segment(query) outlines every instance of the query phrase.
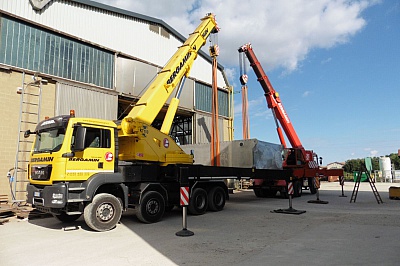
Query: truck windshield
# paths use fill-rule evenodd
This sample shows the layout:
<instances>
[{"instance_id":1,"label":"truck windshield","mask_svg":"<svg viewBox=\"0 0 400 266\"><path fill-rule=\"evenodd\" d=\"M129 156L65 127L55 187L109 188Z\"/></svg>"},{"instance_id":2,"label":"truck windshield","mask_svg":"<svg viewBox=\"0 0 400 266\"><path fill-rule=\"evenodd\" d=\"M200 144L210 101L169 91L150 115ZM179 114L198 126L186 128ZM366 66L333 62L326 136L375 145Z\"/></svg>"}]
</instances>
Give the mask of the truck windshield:
<instances>
[{"instance_id":1,"label":"truck windshield","mask_svg":"<svg viewBox=\"0 0 400 266\"><path fill-rule=\"evenodd\" d=\"M65 128L61 128L60 127L56 128L48 128L37 132L36 135L35 143L34 148L34 153L43 153L54 152L59 151L62 145L65 135Z\"/></svg>"}]
</instances>

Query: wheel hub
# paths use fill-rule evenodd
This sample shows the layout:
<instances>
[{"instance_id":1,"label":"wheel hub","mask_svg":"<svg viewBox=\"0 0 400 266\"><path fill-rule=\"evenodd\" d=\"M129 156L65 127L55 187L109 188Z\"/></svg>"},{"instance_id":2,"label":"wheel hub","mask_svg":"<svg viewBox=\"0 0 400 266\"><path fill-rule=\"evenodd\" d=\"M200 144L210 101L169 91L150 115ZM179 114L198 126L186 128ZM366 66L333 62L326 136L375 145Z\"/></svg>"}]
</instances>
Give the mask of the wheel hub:
<instances>
[{"instance_id":1,"label":"wheel hub","mask_svg":"<svg viewBox=\"0 0 400 266\"><path fill-rule=\"evenodd\" d=\"M97 216L98 217L103 221L107 221L111 219L113 217L114 213L114 209L112 205L107 203L106 203L99 206L96 212Z\"/></svg>"},{"instance_id":2,"label":"wheel hub","mask_svg":"<svg viewBox=\"0 0 400 266\"><path fill-rule=\"evenodd\" d=\"M149 202L148 200L146 207L148 215L149 214L154 215L158 213L159 211L159 205L157 201L155 200L150 200Z\"/></svg>"},{"instance_id":3,"label":"wheel hub","mask_svg":"<svg viewBox=\"0 0 400 266\"><path fill-rule=\"evenodd\" d=\"M195 202L196 202L196 206L199 208L203 208L205 204L205 202L201 196L197 196Z\"/></svg>"},{"instance_id":4,"label":"wheel hub","mask_svg":"<svg viewBox=\"0 0 400 266\"><path fill-rule=\"evenodd\" d=\"M219 194L215 195L215 202L217 205L221 205L223 201L223 197Z\"/></svg>"}]
</instances>

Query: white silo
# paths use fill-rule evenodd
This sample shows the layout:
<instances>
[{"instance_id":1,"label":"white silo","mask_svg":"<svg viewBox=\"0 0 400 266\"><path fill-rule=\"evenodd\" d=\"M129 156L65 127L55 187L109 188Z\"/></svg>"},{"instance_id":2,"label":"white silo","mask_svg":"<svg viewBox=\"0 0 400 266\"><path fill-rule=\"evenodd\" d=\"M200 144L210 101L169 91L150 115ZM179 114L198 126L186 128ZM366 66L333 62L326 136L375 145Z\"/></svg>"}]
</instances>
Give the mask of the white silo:
<instances>
[{"instance_id":1,"label":"white silo","mask_svg":"<svg viewBox=\"0 0 400 266\"><path fill-rule=\"evenodd\" d=\"M389 180L391 183L392 181L392 176L391 161L389 157L380 157L379 159L379 163L380 169L382 173L382 177L384 181Z\"/></svg>"}]
</instances>

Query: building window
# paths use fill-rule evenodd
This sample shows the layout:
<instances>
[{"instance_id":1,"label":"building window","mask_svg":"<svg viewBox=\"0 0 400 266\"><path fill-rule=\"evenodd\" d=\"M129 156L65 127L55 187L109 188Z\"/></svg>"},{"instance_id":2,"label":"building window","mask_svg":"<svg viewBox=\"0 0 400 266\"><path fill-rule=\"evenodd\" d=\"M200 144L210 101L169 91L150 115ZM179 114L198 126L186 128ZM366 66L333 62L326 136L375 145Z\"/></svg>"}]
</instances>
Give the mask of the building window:
<instances>
[{"instance_id":1,"label":"building window","mask_svg":"<svg viewBox=\"0 0 400 266\"><path fill-rule=\"evenodd\" d=\"M192 144L192 117L190 117L176 116L173 122L172 127L170 132L170 136L174 139L177 144L180 145Z\"/></svg>"},{"instance_id":2,"label":"building window","mask_svg":"<svg viewBox=\"0 0 400 266\"><path fill-rule=\"evenodd\" d=\"M192 143L192 116L176 115L174 118L169 134L170 137L179 145L193 144ZM163 121L165 120L161 119L155 119L152 124L153 127L159 130L161 129Z\"/></svg>"},{"instance_id":3,"label":"building window","mask_svg":"<svg viewBox=\"0 0 400 266\"><path fill-rule=\"evenodd\" d=\"M212 87L207 85L197 82L195 84L195 105L197 110L199 110L211 113L212 111ZM229 116L228 105L229 96L228 98L228 92L222 90L218 90L218 105L219 103L218 113L220 116L224 116L228 117Z\"/></svg>"},{"instance_id":4,"label":"building window","mask_svg":"<svg viewBox=\"0 0 400 266\"><path fill-rule=\"evenodd\" d=\"M114 54L112 53L66 37L6 16L2 15L0 23L0 63L64 78L87 83L91 83L101 87L112 88L114 69Z\"/></svg>"}]
</instances>

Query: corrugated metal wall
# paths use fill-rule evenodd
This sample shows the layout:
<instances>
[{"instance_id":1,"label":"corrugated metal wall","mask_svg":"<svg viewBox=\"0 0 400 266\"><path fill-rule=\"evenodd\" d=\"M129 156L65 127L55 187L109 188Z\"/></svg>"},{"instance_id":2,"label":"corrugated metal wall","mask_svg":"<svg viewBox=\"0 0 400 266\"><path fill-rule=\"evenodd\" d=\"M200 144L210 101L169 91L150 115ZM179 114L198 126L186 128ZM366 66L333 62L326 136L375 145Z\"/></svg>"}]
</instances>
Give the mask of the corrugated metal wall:
<instances>
[{"instance_id":1,"label":"corrugated metal wall","mask_svg":"<svg viewBox=\"0 0 400 266\"><path fill-rule=\"evenodd\" d=\"M194 86L195 82L194 81L190 79L186 79L186 80L182 89L182 91L180 97L179 108L185 108L191 110L191 111L194 110ZM175 88L175 89L171 95L171 96L167 102L168 103L170 103L171 98L175 96L177 88Z\"/></svg>"},{"instance_id":2,"label":"corrugated metal wall","mask_svg":"<svg viewBox=\"0 0 400 266\"><path fill-rule=\"evenodd\" d=\"M147 86L154 78L158 72L158 68L154 66L141 62L131 59L117 57L116 76L116 83L117 91L126 94L134 96L139 96L144 88L147 88Z\"/></svg>"},{"instance_id":3,"label":"corrugated metal wall","mask_svg":"<svg viewBox=\"0 0 400 266\"><path fill-rule=\"evenodd\" d=\"M68 114L71 109L75 110L76 116L82 117L97 118L109 120L113 120L117 119L118 100L118 96L116 93L103 91L99 91L78 86L74 84L70 84L63 82L58 82L56 89L56 98L55 115L63 115Z\"/></svg>"},{"instance_id":4,"label":"corrugated metal wall","mask_svg":"<svg viewBox=\"0 0 400 266\"><path fill-rule=\"evenodd\" d=\"M53 0L41 11L34 11L29 0L0 0L0 12L7 12L19 18L56 31L109 50L113 53L120 53L138 58L146 62L151 62L152 65L130 59L119 57L116 64L116 91L109 91L90 89L90 84L85 87L84 85L63 81L58 83L57 88L55 115L68 114L70 109L75 109L77 116L81 116L108 119L112 120L117 118L118 100L118 93L136 96L146 87L160 69L153 65L163 66L182 44L182 41L160 26L148 21L132 16L129 12L115 13L115 9L105 10L91 5L97 5L89 1L81 3L73 1ZM191 78L187 79L180 98L180 106L189 110L196 110L194 103L195 84L199 82L211 84L212 73L211 63L200 55L193 64L190 74ZM194 134L194 143L207 143L210 139L211 119L210 114L204 113L197 113L193 119ZM227 140L228 130L226 118L220 118L220 140ZM222 72L218 70L218 85L221 89L226 86Z\"/></svg>"},{"instance_id":5,"label":"corrugated metal wall","mask_svg":"<svg viewBox=\"0 0 400 266\"><path fill-rule=\"evenodd\" d=\"M117 92L138 97L143 95L144 91L153 80L157 74L160 70L159 68L136 60L119 57L117 60L117 69L116 76ZM185 108L190 110L194 110L194 86L195 82L191 79L187 79L185 83L180 96L179 108ZM175 97L176 89L172 93L170 98L168 99L167 103L169 103L171 98Z\"/></svg>"},{"instance_id":6,"label":"corrugated metal wall","mask_svg":"<svg viewBox=\"0 0 400 266\"><path fill-rule=\"evenodd\" d=\"M194 137L194 143L196 144L200 144L207 143L211 142L211 124L212 120L210 114L199 113L195 113L194 118L194 130L195 128ZM227 136L229 135L228 128L224 127L226 124L226 119L220 118L219 119L219 135L220 141L225 141L230 140Z\"/></svg>"},{"instance_id":7,"label":"corrugated metal wall","mask_svg":"<svg viewBox=\"0 0 400 266\"><path fill-rule=\"evenodd\" d=\"M107 48L134 56L161 66L163 66L175 52L182 42L161 28L156 32L153 26L151 30L149 22L126 15L71 1L55 0L48 4L42 11L38 12L34 11L28 0L2 0L0 3L0 9L24 18L57 30L100 45ZM211 83L211 63L199 56L196 60L190 74L191 76L208 83ZM226 87L221 71L218 71L218 87ZM95 31L93 28L95 24Z\"/></svg>"}]
</instances>

